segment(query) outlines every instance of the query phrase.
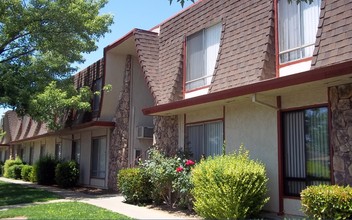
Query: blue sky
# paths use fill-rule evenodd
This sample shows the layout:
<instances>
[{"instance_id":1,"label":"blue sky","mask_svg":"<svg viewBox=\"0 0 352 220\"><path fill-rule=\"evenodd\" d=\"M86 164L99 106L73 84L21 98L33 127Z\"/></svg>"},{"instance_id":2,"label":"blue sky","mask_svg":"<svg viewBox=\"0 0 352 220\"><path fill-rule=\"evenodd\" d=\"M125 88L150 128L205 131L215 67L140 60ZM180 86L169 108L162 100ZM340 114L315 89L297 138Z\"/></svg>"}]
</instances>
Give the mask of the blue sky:
<instances>
[{"instance_id":1,"label":"blue sky","mask_svg":"<svg viewBox=\"0 0 352 220\"><path fill-rule=\"evenodd\" d=\"M183 9L177 0L173 0L173 2L170 6L169 0L110 0L108 4L104 8L101 12L104 13L110 13L114 15L114 23L111 27L111 33L106 34L105 38L100 40L98 44L99 48L98 50L90 54L85 54L84 56L86 60L84 64L78 64L79 69L83 69L102 57L103 55L103 48L117 40L124 35L134 28L138 28L148 30L153 27L179 12ZM192 4L188 1L184 4L184 8Z\"/></svg>"},{"instance_id":2,"label":"blue sky","mask_svg":"<svg viewBox=\"0 0 352 220\"><path fill-rule=\"evenodd\" d=\"M76 64L79 70L81 70L103 57L103 48L120 38L134 28L138 28L148 30L174 15L183 9L177 0L173 0L172 6L169 4L169 0L110 0L108 4L101 10L101 13L109 13L114 15L114 24L110 28L111 32L106 34L105 37L98 42L98 48L96 51L89 54L84 54L85 62L81 64ZM0 118L7 109L0 108ZM193 3L187 2L186 1L184 9Z\"/></svg>"}]
</instances>

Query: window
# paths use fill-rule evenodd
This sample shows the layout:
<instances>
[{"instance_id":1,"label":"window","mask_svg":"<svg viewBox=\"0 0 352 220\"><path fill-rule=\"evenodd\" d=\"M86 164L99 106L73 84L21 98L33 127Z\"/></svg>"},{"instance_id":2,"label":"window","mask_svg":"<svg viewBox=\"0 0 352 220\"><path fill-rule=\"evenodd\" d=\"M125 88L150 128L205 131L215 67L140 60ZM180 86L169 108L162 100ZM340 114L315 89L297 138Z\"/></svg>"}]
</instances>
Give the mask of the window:
<instances>
[{"instance_id":1,"label":"window","mask_svg":"<svg viewBox=\"0 0 352 220\"><path fill-rule=\"evenodd\" d=\"M209 85L211 82L212 76L214 71L219 49L221 33L222 27L220 23L211 27L202 30L188 37L187 38L187 53L186 86L186 90L190 90L204 86Z\"/></svg>"},{"instance_id":2,"label":"window","mask_svg":"<svg viewBox=\"0 0 352 220\"><path fill-rule=\"evenodd\" d=\"M60 160L62 159L62 147L61 143L56 143L55 146L55 159Z\"/></svg>"},{"instance_id":3,"label":"window","mask_svg":"<svg viewBox=\"0 0 352 220\"><path fill-rule=\"evenodd\" d=\"M81 149L80 146L80 142L79 140L76 140L72 141L72 146L71 159L74 160L79 164L80 162L80 153Z\"/></svg>"},{"instance_id":4,"label":"window","mask_svg":"<svg viewBox=\"0 0 352 220\"><path fill-rule=\"evenodd\" d=\"M309 185L326 184L330 184L330 152L328 140L328 111L326 107L319 108L315 108L298 111L283 113L283 134L284 156L284 189L285 195L292 196L299 196L300 192Z\"/></svg>"},{"instance_id":5,"label":"window","mask_svg":"<svg viewBox=\"0 0 352 220\"><path fill-rule=\"evenodd\" d=\"M92 160L91 164L91 177L96 178L105 178L106 174L106 139L105 137L101 137L99 138L94 138L92 141L92 152L91 156Z\"/></svg>"},{"instance_id":6,"label":"window","mask_svg":"<svg viewBox=\"0 0 352 220\"><path fill-rule=\"evenodd\" d=\"M30 146L29 159L29 165L32 165L33 163L34 151L34 147L32 143L31 145L33 146Z\"/></svg>"},{"instance_id":7,"label":"window","mask_svg":"<svg viewBox=\"0 0 352 220\"><path fill-rule=\"evenodd\" d=\"M314 0L311 4L303 2L299 4L294 3L290 3L286 0L279 0L278 9L279 50L280 58L280 63L283 63L307 57L311 57L313 53L316 36L319 20L320 8L321 0Z\"/></svg>"},{"instance_id":8,"label":"window","mask_svg":"<svg viewBox=\"0 0 352 220\"><path fill-rule=\"evenodd\" d=\"M45 144L41 144L40 149L40 158L44 157L46 152L45 151Z\"/></svg>"},{"instance_id":9,"label":"window","mask_svg":"<svg viewBox=\"0 0 352 220\"><path fill-rule=\"evenodd\" d=\"M98 78L100 79L95 80L93 86L93 92L99 92L99 94L94 94L92 107L92 111L95 112L99 111L100 106L101 94L100 94L102 90L102 78Z\"/></svg>"},{"instance_id":10,"label":"window","mask_svg":"<svg viewBox=\"0 0 352 220\"><path fill-rule=\"evenodd\" d=\"M219 155L222 153L223 137L223 122L221 121L214 122L204 123L192 125L187 126L187 140L186 142L189 149L193 155L193 159L198 160L203 156L208 156Z\"/></svg>"}]
</instances>

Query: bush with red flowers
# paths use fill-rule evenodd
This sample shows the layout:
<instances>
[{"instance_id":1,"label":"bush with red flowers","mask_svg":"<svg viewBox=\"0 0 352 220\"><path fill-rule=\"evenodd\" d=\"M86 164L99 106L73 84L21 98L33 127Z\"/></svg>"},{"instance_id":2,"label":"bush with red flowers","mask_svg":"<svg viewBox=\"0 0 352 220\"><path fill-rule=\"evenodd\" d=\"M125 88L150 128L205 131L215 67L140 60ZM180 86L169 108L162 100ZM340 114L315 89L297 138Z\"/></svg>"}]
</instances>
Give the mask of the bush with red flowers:
<instances>
[{"instance_id":1,"label":"bush with red flowers","mask_svg":"<svg viewBox=\"0 0 352 220\"><path fill-rule=\"evenodd\" d=\"M190 207L191 200L190 191L192 186L190 180L190 174L191 168L195 163L190 160L182 160L181 158L173 157L167 157L158 150L153 148L149 152L149 159L142 163L140 167L141 171L145 173L145 175L149 177L149 180L153 187L152 198L155 203L161 203L160 199L169 206L173 207L175 206Z\"/></svg>"}]
</instances>

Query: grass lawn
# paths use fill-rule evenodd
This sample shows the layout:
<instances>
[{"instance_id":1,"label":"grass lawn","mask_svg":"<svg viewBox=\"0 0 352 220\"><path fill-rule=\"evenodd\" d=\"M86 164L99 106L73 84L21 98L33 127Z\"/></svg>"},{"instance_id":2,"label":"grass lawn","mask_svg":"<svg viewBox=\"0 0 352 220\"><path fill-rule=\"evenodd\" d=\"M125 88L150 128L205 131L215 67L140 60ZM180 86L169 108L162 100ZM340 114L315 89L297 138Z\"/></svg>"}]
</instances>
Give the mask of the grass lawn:
<instances>
[{"instance_id":1,"label":"grass lawn","mask_svg":"<svg viewBox=\"0 0 352 220\"><path fill-rule=\"evenodd\" d=\"M54 193L39 189L37 189L20 185L0 181L0 208L2 206L18 204L27 203L39 202L43 202L55 199L59 199L61 197L60 196Z\"/></svg>"},{"instance_id":2,"label":"grass lawn","mask_svg":"<svg viewBox=\"0 0 352 220\"><path fill-rule=\"evenodd\" d=\"M51 203L29 206L27 207L10 209L5 211L0 211L0 218L25 217L29 219L119 219L131 219L126 216L98 207L89 204L78 202L59 202L55 203Z\"/></svg>"}]
</instances>

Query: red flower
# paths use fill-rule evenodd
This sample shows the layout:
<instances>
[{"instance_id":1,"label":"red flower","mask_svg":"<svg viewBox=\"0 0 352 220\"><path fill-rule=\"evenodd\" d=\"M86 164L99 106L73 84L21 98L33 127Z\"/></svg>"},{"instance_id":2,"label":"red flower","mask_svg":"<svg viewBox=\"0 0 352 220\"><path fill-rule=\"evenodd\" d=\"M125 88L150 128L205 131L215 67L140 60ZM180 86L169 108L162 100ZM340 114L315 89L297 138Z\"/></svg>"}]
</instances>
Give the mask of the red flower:
<instances>
[{"instance_id":1,"label":"red flower","mask_svg":"<svg viewBox=\"0 0 352 220\"><path fill-rule=\"evenodd\" d=\"M183 171L183 167L181 166L176 168L176 172L182 172Z\"/></svg>"},{"instance_id":2,"label":"red flower","mask_svg":"<svg viewBox=\"0 0 352 220\"><path fill-rule=\"evenodd\" d=\"M195 164L195 162L191 160L187 160L185 164L187 165L185 166L191 166Z\"/></svg>"}]
</instances>

